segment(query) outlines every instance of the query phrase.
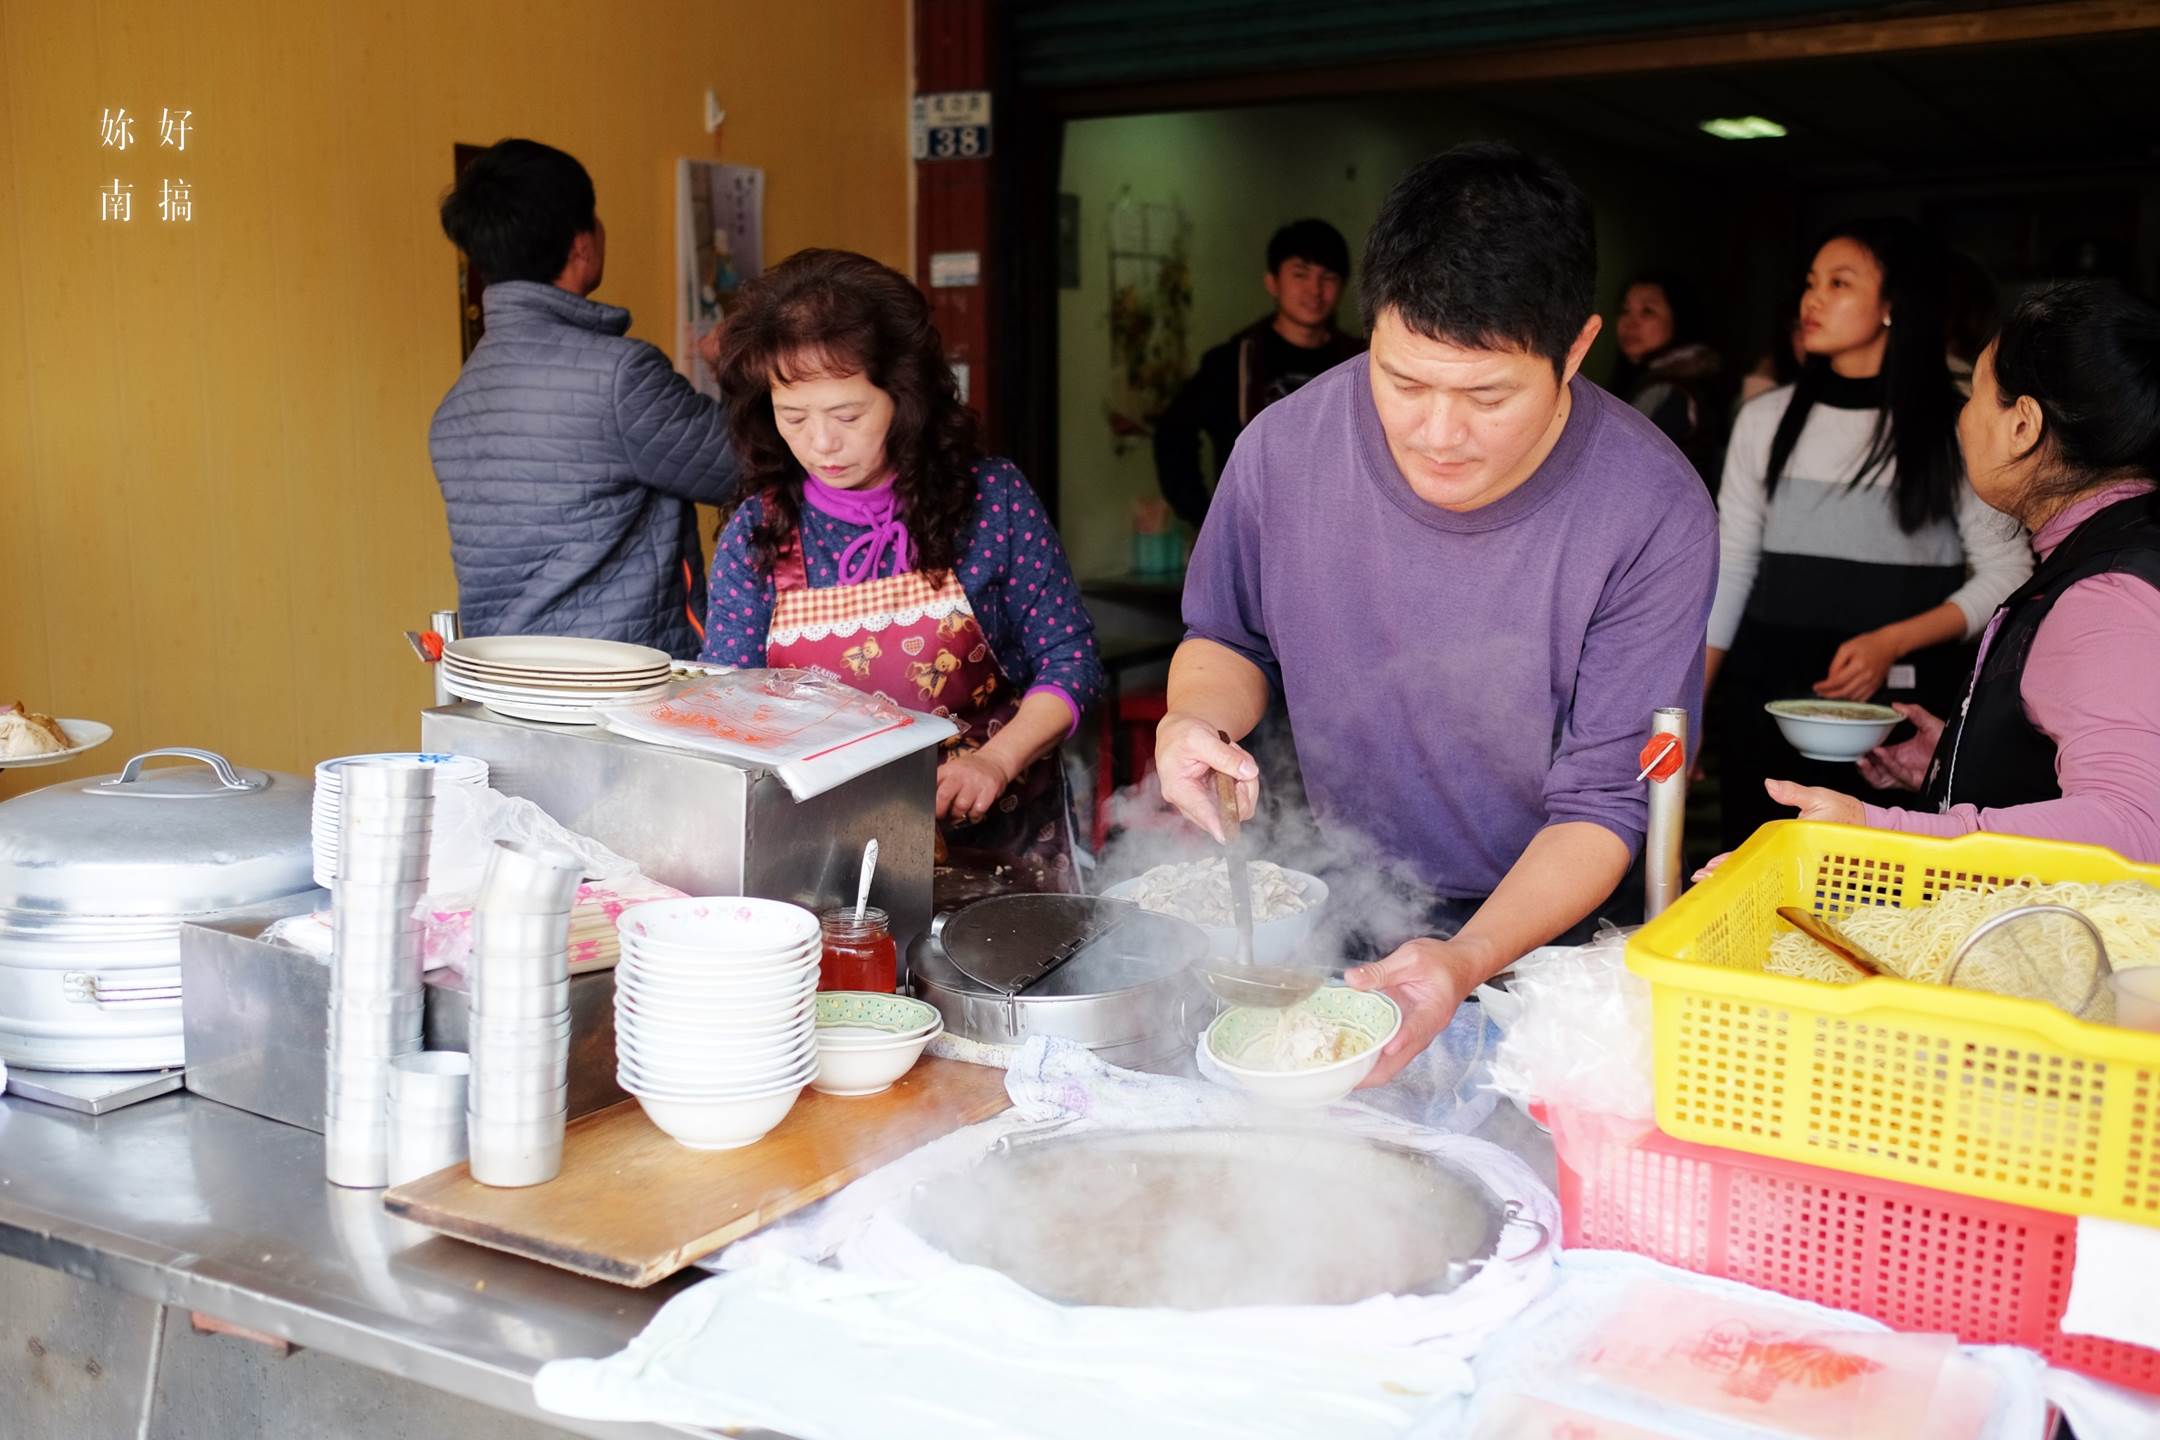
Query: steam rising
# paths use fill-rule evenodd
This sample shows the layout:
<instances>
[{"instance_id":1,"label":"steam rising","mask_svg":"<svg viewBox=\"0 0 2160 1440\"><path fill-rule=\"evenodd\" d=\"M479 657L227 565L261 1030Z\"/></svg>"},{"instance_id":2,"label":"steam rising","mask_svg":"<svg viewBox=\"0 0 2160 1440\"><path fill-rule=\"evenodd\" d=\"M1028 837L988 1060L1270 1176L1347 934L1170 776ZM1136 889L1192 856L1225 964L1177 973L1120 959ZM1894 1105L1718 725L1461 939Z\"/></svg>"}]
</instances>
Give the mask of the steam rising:
<instances>
[{"instance_id":1,"label":"steam rising","mask_svg":"<svg viewBox=\"0 0 2160 1440\"><path fill-rule=\"evenodd\" d=\"M1380 1294L1444 1293L1468 1278L1466 1264L1492 1255L1500 1234L1500 1206L1481 1182L1428 1155L1313 1129L1224 1130L1089 1134L1020 1141L965 1171L918 1186L903 1219L917 1234L963 1262L994 1267L1044 1297L1065 1303L1203 1309L1233 1306L1350 1304Z\"/></svg>"}]
</instances>

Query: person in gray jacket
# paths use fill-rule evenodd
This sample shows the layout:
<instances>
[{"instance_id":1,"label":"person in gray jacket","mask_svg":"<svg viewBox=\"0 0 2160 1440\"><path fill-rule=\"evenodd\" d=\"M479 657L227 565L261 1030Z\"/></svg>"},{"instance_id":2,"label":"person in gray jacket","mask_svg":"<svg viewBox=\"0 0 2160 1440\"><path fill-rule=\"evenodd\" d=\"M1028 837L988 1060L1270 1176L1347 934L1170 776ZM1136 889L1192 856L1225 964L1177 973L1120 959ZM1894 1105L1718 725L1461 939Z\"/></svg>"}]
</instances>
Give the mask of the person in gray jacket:
<instances>
[{"instance_id":1,"label":"person in gray jacket","mask_svg":"<svg viewBox=\"0 0 2160 1440\"><path fill-rule=\"evenodd\" d=\"M728 440L725 408L692 388L654 345L629 338L630 312L588 299L602 281L606 239L589 174L573 156L531 140L508 138L474 159L440 207L443 228L485 278L485 331L432 420L429 449L447 511L463 634L575 635L651 645L677 657L696 656L706 591L694 502L721 504L733 497L739 470Z\"/></svg>"}]
</instances>

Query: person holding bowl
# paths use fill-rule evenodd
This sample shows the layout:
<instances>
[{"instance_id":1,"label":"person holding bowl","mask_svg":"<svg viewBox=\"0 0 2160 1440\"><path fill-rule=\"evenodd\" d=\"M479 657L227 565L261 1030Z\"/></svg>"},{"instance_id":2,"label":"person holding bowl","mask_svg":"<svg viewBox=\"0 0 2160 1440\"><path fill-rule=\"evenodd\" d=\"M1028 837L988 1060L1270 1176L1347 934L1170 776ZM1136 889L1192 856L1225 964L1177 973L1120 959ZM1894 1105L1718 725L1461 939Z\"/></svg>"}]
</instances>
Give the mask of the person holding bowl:
<instances>
[{"instance_id":1,"label":"person holding bowl","mask_svg":"<svg viewBox=\"0 0 2160 1440\"><path fill-rule=\"evenodd\" d=\"M1768 781L1768 797L1810 818L1947 837L1980 830L2101 844L2137 861L2160 861L2160 564L2160 308L2105 281L2079 280L2041 289L2020 303L1979 358L1956 430L1966 472L1980 499L2023 523L2040 563L1988 621L1960 714L1953 724L1915 704L1896 707L1917 729L1912 739L1872 751L1859 765L1870 786L1923 791L1926 809L1873 805L1831 788Z\"/></svg>"}]
</instances>

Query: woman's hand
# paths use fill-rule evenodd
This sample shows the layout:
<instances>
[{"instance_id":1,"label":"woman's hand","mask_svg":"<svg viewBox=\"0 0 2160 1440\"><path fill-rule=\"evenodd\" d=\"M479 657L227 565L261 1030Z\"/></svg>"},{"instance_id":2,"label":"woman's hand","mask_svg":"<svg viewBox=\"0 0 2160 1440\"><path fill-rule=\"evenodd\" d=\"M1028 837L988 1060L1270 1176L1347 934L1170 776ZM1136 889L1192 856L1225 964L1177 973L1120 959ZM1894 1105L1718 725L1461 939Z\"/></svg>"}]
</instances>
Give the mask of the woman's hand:
<instances>
[{"instance_id":1,"label":"woman's hand","mask_svg":"<svg viewBox=\"0 0 2160 1440\"><path fill-rule=\"evenodd\" d=\"M937 771L937 817L942 820L971 823L981 820L1015 778L994 759L986 757L982 751L957 752L942 763Z\"/></svg>"},{"instance_id":2,"label":"woman's hand","mask_svg":"<svg viewBox=\"0 0 2160 1440\"><path fill-rule=\"evenodd\" d=\"M1799 819L1858 825L1865 824L1864 806L1857 799L1826 788L1802 786L1789 781L1765 780L1766 791L1776 803L1797 808Z\"/></svg>"},{"instance_id":3,"label":"woman's hand","mask_svg":"<svg viewBox=\"0 0 2160 1440\"><path fill-rule=\"evenodd\" d=\"M1157 725L1156 774L1164 800L1219 842L1225 842L1215 790L1217 773L1227 773L1236 779L1240 822L1251 818L1256 810L1259 791L1259 770L1253 758L1238 746L1222 742L1215 728L1191 714L1171 712Z\"/></svg>"},{"instance_id":4,"label":"woman's hand","mask_svg":"<svg viewBox=\"0 0 2160 1440\"><path fill-rule=\"evenodd\" d=\"M1893 746L1879 746L1858 760L1858 768L1863 778L1874 788L1918 791L1924 788L1928 772L1947 723L1918 705L1899 703L1891 707L1916 727L1915 735Z\"/></svg>"},{"instance_id":5,"label":"woman's hand","mask_svg":"<svg viewBox=\"0 0 2160 1440\"><path fill-rule=\"evenodd\" d=\"M1891 668L1900 657L1896 642L1883 631L1875 631L1848 639L1835 653L1825 677L1813 686L1814 693L1821 698L1854 701L1867 701L1882 688Z\"/></svg>"}]
</instances>

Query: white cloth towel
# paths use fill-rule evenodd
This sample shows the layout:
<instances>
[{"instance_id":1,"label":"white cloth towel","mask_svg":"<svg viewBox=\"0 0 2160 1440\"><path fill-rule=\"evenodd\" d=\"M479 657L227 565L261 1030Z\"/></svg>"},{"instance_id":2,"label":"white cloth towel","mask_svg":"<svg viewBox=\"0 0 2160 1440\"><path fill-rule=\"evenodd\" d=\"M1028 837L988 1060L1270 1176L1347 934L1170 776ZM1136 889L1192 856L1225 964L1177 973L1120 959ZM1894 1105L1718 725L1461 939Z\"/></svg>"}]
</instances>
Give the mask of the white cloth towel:
<instances>
[{"instance_id":1,"label":"white cloth towel","mask_svg":"<svg viewBox=\"0 0 2160 1440\"><path fill-rule=\"evenodd\" d=\"M710 1279L672 1299L627 1350L609 1359L552 1361L535 1377L536 1402L550 1412L589 1419L771 1428L803 1440L960 1440L1023 1435L1048 1440L1133 1436L1162 1440L1400 1437L1420 1412L1470 1384L1464 1361L1435 1347L1338 1343L1330 1336L1201 1326L1178 1312L1112 1311L1053 1305L988 1269L954 1265L936 1279L893 1283L774 1254L756 1266Z\"/></svg>"},{"instance_id":2,"label":"white cloth towel","mask_svg":"<svg viewBox=\"0 0 2160 1440\"><path fill-rule=\"evenodd\" d=\"M2160 1302L2154 1295L2155 1280L2160 1277L2160 1227L2083 1216L2078 1221L2075 1262L2070 1293L2060 1327L2064 1333L2095 1336L2151 1348L2160 1348Z\"/></svg>"},{"instance_id":3,"label":"white cloth towel","mask_svg":"<svg viewBox=\"0 0 2160 1440\"><path fill-rule=\"evenodd\" d=\"M1553 1263L1550 1247L1485 1267L1447 1296L1385 1296L1342 1307L1252 1307L1204 1312L1062 1306L1039 1298L996 1272L954 1262L892 1217L917 1182L973 1164L1002 1136L1043 1131L1279 1127L1283 1114L1209 1083L1116 1070L1079 1045L1036 1037L1020 1048L1006 1079L1013 1110L926 1146L791 1219L727 1248L714 1264L723 1274L674 1299L627 1350L609 1359L552 1362L535 1380L542 1407L585 1418L725 1425L763 1424L807 1440L860 1436L905 1440L976 1436L1401 1436L1423 1413L1469 1384L1468 1356L1545 1288ZM1483 1141L1428 1130L1355 1105L1328 1112L1329 1128L1426 1150L1479 1177L1501 1199L1556 1235L1558 1203L1522 1160ZM1504 1246L1523 1246L1512 1227Z\"/></svg>"}]
</instances>

